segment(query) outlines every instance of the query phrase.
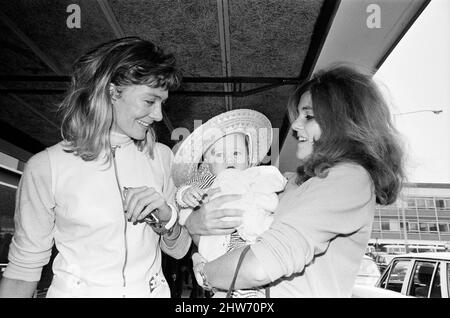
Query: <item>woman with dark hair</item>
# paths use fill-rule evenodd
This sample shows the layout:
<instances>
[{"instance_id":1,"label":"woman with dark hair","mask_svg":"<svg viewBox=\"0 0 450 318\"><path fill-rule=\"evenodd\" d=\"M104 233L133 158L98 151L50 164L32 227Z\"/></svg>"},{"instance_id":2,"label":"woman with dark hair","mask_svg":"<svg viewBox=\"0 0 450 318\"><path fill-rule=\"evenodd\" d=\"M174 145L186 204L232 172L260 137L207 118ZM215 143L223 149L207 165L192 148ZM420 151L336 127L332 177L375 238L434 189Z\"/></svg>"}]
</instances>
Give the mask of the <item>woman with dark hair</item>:
<instances>
[{"instance_id":1,"label":"woman with dark hair","mask_svg":"<svg viewBox=\"0 0 450 318\"><path fill-rule=\"evenodd\" d=\"M260 236L243 259L235 285L236 290L270 285L270 296L275 297L350 297L355 279L370 236L376 203L386 205L394 202L400 190L404 175L402 151L397 141L397 134L391 122L388 107L371 76L345 66L338 66L326 71L317 73L311 80L300 86L290 100L288 107L294 133L298 141L296 156L300 162L297 175L291 178L282 194L271 227ZM211 262L207 262L198 254L194 254L194 269L198 283L208 289L228 289L243 248L239 248ZM233 200L240 197L229 195L209 201L196 213L192 213L185 224L191 234L214 234L223 230L220 205L225 201Z\"/></svg>"},{"instance_id":2,"label":"woman with dark hair","mask_svg":"<svg viewBox=\"0 0 450 318\"><path fill-rule=\"evenodd\" d=\"M0 296L29 297L33 295L43 267L49 260L54 242L59 252L53 263L54 276L46 297L170 297L170 291L161 269L161 250L178 259L187 253L191 242L189 233L177 223L178 212L174 207L174 194L176 189L170 176L173 155L169 147L156 142L152 124L162 119L162 105L168 97L168 91L177 87L181 80L173 55L167 54L150 42L134 37L115 40L98 46L76 61L69 90L59 109L63 115L62 128L63 141L35 155L28 161L18 189L15 216L15 233L10 247L9 262L0 285Z\"/></svg>"}]
</instances>

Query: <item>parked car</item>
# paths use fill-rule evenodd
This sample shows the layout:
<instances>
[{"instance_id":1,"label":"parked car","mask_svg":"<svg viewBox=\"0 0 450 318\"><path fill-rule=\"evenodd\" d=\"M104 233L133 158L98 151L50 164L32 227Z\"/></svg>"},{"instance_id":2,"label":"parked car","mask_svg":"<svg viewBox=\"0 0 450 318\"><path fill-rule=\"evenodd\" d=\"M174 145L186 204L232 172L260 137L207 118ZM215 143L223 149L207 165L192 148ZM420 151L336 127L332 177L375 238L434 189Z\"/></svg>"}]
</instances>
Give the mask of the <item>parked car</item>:
<instances>
[{"instance_id":1,"label":"parked car","mask_svg":"<svg viewBox=\"0 0 450 318\"><path fill-rule=\"evenodd\" d=\"M381 275L380 271L377 265L374 260L370 257L366 255L365 254L361 263L359 271L356 279L355 284L360 285L371 286L375 286L376 282L377 282Z\"/></svg>"},{"instance_id":2,"label":"parked car","mask_svg":"<svg viewBox=\"0 0 450 318\"><path fill-rule=\"evenodd\" d=\"M8 263L0 263L0 280L2 276L4 271L6 270L7 264Z\"/></svg>"},{"instance_id":3,"label":"parked car","mask_svg":"<svg viewBox=\"0 0 450 318\"><path fill-rule=\"evenodd\" d=\"M374 256L374 259L381 273L385 273L384 272L388 265L394 257L398 256L394 254L389 254L386 252L375 252L373 256Z\"/></svg>"},{"instance_id":4,"label":"parked car","mask_svg":"<svg viewBox=\"0 0 450 318\"><path fill-rule=\"evenodd\" d=\"M374 286L361 285L355 284L352 291L352 298L412 298L409 296L405 296L400 293Z\"/></svg>"},{"instance_id":5,"label":"parked car","mask_svg":"<svg viewBox=\"0 0 450 318\"><path fill-rule=\"evenodd\" d=\"M400 293L381 288L375 286L381 275L377 264L371 256L365 255L361 263L359 271L352 292L352 298L403 298L407 297Z\"/></svg>"},{"instance_id":6,"label":"parked car","mask_svg":"<svg viewBox=\"0 0 450 318\"><path fill-rule=\"evenodd\" d=\"M415 253L432 252L443 252L447 249L443 246L427 245L409 245L408 247L408 251L411 253Z\"/></svg>"},{"instance_id":7,"label":"parked car","mask_svg":"<svg viewBox=\"0 0 450 318\"><path fill-rule=\"evenodd\" d=\"M450 298L450 252L428 252L426 253L414 253L395 256L390 263L376 284L376 287L396 292L406 296L425 298Z\"/></svg>"},{"instance_id":8,"label":"parked car","mask_svg":"<svg viewBox=\"0 0 450 318\"><path fill-rule=\"evenodd\" d=\"M385 245L382 247L384 251L388 254L397 254L395 255L405 254L406 252L406 247L402 245L398 245L390 244L389 245Z\"/></svg>"}]
</instances>

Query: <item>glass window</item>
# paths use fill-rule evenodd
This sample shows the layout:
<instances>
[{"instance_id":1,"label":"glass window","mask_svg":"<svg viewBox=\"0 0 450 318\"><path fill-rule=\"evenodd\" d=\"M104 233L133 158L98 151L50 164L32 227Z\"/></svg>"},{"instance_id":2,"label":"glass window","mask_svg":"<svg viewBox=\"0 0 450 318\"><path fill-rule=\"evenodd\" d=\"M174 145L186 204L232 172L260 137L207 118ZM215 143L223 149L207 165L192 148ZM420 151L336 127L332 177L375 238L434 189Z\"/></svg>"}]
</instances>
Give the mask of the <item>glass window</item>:
<instances>
[{"instance_id":1,"label":"glass window","mask_svg":"<svg viewBox=\"0 0 450 318\"><path fill-rule=\"evenodd\" d=\"M411 209L405 209L405 215L410 216L417 216L417 211L414 209L415 210Z\"/></svg>"},{"instance_id":2,"label":"glass window","mask_svg":"<svg viewBox=\"0 0 450 318\"><path fill-rule=\"evenodd\" d=\"M436 223L429 223L429 231L432 232L437 232L437 227Z\"/></svg>"},{"instance_id":3,"label":"glass window","mask_svg":"<svg viewBox=\"0 0 450 318\"><path fill-rule=\"evenodd\" d=\"M438 263L437 267L433 280L432 287L431 285L431 290L429 298L442 298L441 287L440 267L440 266Z\"/></svg>"},{"instance_id":4,"label":"glass window","mask_svg":"<svg viewBox=\"0 0 450 318\"><path fill-rule=\"evenodd\" d=\"M440 199L437 199L436 202L436 207L439 208L443 208L445 207L444 200Z\"/></svg>"},{"instance_id":5,"label":"glass window","mask_svg":"<svg viewBox=\"0 0 450 318\"><path fill-rule=\"evenodd\" d=\"M431 282L436 264L437 263L431 262L417 261L415 265L414 272L413 280L407 295L413 296L421 298L427 298L430 290Z\"/></svg>"},{"instance_id":6,"label":"glass window","mask_svg":"<svg viewBox=\"0 0 450 318\"><path fill-rule=\"evenodd\" d=\"M426 206L429 208L435 208L435 204L434 199L426 199Z\"/></svg>"},{"instance_id":7,"label":"glass window","mask_svg":"<svg viewBox=\"0 0 450 318\"><path fill-rule=\"evenodd\" d=\"M408 199L407 202L407 206L408 208L412 208L416 207L415 200L413 197L412 199Z\"/></svg>"},{"instance_id":8,"label":"glass window","mask_svg":"<svg viewBox=\"0 0 450 318\"><path fill-rule=\"evenodd\" d=\"M408 227L408 231L413 231L417 232L418 230L418 223L414 222L407 222Z\"/></svg>"},{"instance_id":9,"label":"glass window","mask_svg":"<svg viewBox=\"0 0 450 318\"><path fill-rule=\"evenodd\" d=\"M441 232L449 232L449 228L447 223L439 223L438 225L440 233Z\"/></svg>"},{"instance_id":10,"label":"glass window","mask_svg":"<svg viewBox=\"0 0 450 318\"><path fill-rule=\"evenodd\" d=\"M373 222L372 226L372 230L375 231L380 231L380 222L376 221L374 222Z\"/></svg>"},{"instance_id":11,"label":"glass window","mask_svg":"<svg viewBox=\"0 0 450 318\"><path fill-rule=\"evenodd\" d=\"M384 206L380 206L379 209L380 210L388 210L397 211L398 209L398 208L395 202L394 204Z\"/></svg>"},{"instance_id":12,"label":"glass window","mask_svg":"<svg viewBox=\"0 0 450 318\"><path fill-rule=\"evenodd\" d=\"M421 232L428 232L428 224L426 223L419 223L419 228Z\"/></svg>"},{"instance_id":13,"label":"glass window","mask_svg":"<svg viewBox=\"0 0 450 318\"><path fill-rule=\"evenodd\" d=\"M417 207L420 208L426 208L425 199L421 198L419 198L415 201L417 202Z\"/></svg>"},{"instance_id":14,"label":"glass window","mask_svg":"<svg viewBox=\"0 0 450 318\"><path fill-rule=\"evenodd\" d=\"M398 260L400 261L395 261L390 272L389 276L387 280L387 285L386 282L382 283L381 287L398 292L401 292L402 287L406 274L409 265L411 261L409 260Z\"/></svg>"},{"instance_id":15,"label":"glass window","mask_svg":"<svg viewBox=\"0 0 450 318\"><path fill-rule=\"evenodd\" d=\"M382 215L397 216L398 214L398 210L397 208L393 209L389 209L385 208L387 209L383 209L381 213Z\"/></svg>"},{"instance_id":16,"label":"glass window","mask_svg":"<svg viewBox=\"0 0 450 318\"><path fill-rule=\"evenodd\" d=\"M384 230L389 231L390 229L390 223L387 221L382 221L381 224L381 229Z\"/></svg>"},{"instance_id":17,"label":"glass window","mask_svg":"<svg viewBox=\"0 0 450 318\"><path fill-rule=\"evenodd\" d=\"M448 209L450 209L450 199L446 199L445 202L445 207Z\"/></svg>"},{"instance_id":18,"label":"glass window","mask_svg":"<svg viewBox=\"0 0 450 318\"><path fill-rule=\"evenodd\" d=\"M398 221L396 220L390 220L389 222L389 226L391 231L398 231L400 230L400 226Z\"/></svg>"},{"instance_id":19,"label":"glass window","mask_svg":"<svg viewBox=\"0 0 450 318\"><path fill-rule=\"evenodd\" d=\"M378 284L375 286L382 288L386 288L387 281L389 270L390 269L380 265L382 264L380 259L383 256L377 255L375 259L375 261L377 264L382 274Z\"/></svg>"}]
</instances>

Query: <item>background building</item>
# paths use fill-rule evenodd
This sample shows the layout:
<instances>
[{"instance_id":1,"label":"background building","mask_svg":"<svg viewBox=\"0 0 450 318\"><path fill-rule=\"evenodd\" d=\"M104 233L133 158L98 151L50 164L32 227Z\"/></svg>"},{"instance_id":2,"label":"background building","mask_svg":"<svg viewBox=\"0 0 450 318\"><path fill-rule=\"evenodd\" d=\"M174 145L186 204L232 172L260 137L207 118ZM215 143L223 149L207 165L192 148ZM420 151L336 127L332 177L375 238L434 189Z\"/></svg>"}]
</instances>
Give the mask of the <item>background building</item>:
<instances>
[{"instance_id":1,"label":"background building","mask_svg":"<svg viewBox=\"0 0 450 318\"><path fill-rule=\"evenodd\" d=\"M428 183L417 183L415 184L408 184L402 189L402 194L394 204L389 206L377 206L374 219L370 244L380 246L391 244L414 246L434 246L442 249L450 247L450 184Z\"/></svg>"}]
</instances>

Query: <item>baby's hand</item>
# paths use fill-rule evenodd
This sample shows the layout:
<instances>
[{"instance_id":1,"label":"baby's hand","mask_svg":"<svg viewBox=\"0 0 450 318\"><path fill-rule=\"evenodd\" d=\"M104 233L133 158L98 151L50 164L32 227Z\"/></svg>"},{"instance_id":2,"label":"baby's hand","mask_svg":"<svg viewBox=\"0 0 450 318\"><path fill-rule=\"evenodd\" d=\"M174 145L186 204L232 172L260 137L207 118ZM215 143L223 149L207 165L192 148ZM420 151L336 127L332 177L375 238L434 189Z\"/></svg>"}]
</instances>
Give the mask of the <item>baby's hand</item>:
<instances>
[{"instance_id":1,"label":"baby's hand","mask_svg":"<svg viewBox=\"0 0 450 318\"><path fill-rule=\"evenodd\" d=\"M189 207L194 208L198 206L200 201L201 201L205 193L205 191L195 186L192 186L184 191L182 198L183 202L189 206Z\"/></svg>"}]
</instances>

